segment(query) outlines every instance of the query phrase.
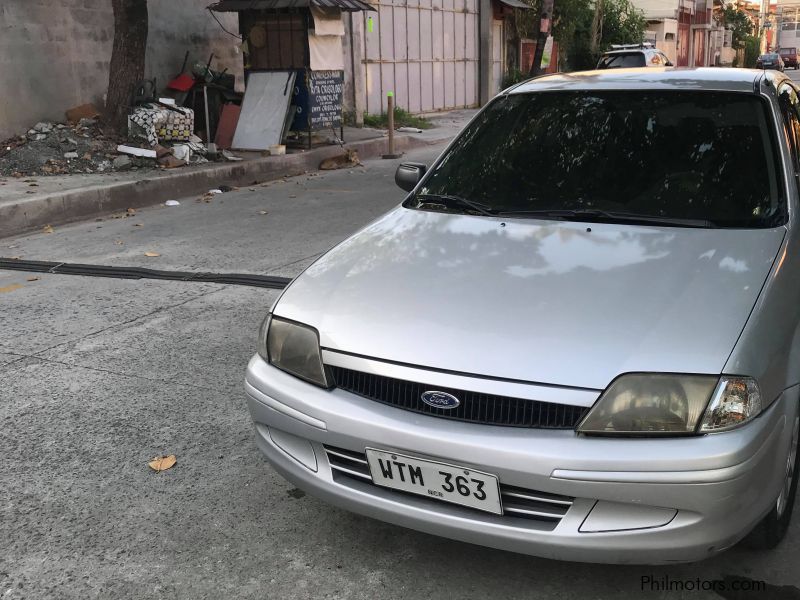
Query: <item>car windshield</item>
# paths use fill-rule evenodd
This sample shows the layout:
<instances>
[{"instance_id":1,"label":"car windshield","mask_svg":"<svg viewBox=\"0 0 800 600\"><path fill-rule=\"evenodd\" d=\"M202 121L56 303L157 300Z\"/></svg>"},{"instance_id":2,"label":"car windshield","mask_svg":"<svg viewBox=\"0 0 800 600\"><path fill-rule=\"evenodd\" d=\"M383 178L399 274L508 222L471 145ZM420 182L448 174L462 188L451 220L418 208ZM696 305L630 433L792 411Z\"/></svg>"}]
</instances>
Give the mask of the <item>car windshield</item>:
<instances>
[{"instance_id":1,"label":"car windshield","mask_svg":"<svg viewBox=\"0 0 800 600\"><path fill-rule=\"evenodd\" d=\"M763 60L775 60L778 58L778 54L765 54L760 57Z\"/></svg>"},{"instance_id":2,"label":"car windshield","mask_svg":"<svg viewBox=\"0 0 800 600\"><path fill-rule=\"evenodd\" d=\"M699 220L716 227L772 227L784 222L784 202L779 191L774 144L769 132L767 107L759 98L742 92L660 91L598 91L521 93L498 97L468 125L404 206L415 208L476 213L563 218L563 214L546 215L546 211L603 211L608 214L678 220Z\"/></svg>"},{"instance_id":3,"label":"car windshield","mask_svg":"<svg viewBox=\"0 0 800 600\"><path fill-rule=\"evenodd\" d=\"M786 49L781 49L779 53L783 56L788 56L792 55L796 53L796 49L794 48L784 48Z\"/></svg>"},{"instance_id":4,"label":"car windshield","mask_svg":"<svg viewBox=\"0 0 800 600\"><path fill-rule=\"evenodd\" d=\"M633 68L642 67L646 66L645 55L641 52L632 52L630 53L619 53L604 55L600 60L596 69Z\"/></svg>"}]
</instances>

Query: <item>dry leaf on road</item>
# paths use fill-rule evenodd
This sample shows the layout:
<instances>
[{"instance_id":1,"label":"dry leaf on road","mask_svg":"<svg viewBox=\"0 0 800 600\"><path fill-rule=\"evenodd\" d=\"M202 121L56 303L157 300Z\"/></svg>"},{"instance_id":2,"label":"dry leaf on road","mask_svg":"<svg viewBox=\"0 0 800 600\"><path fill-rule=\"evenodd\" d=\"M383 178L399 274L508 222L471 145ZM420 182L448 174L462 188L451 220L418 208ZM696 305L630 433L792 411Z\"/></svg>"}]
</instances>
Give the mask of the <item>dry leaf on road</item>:
<instances>
[{"instance_id":1,"label":"dry leaf on road","mask_svg":"<svg viewBox=\"0 0 800 600\"><path fill-rule=\"evenodd\" d=\"M268 211L264 210L261 210L260 212L259 210L259 214L264 215L268 214Z\"/></svg>"},{"instance_id":2,"label":"dry leaf on road","mask_svg":"<svg viewBox=\"0 0 800 600\"><path fill-rule=\"evenodd\" d=\"M146 252L143 254L147 257L159 257L160 255L159 253L153 252Z\"/></svg>"},{"instance_id":3,"label":"dry leaf on road","mask_svg":"<svg viewBox=\"0 0 800 600\"><path fill-rule=\"evenodd\" d=\"M43 233L50 234L54 233L54 230L52 226L48 224L44 226L42 230Z\"/></svg>"},{"instance_id":4,"label":"dry leaf on road","mask_svg":"<svg viewBox=\"0 0 800 600\"><path fill-rule=\"evenodd\" d=\"M175 465L177 461L175 455L169 455L167 456L155 458L147 464L152 469L157 472L163 471L169 469Z\"/></svg>"},{"instance_id":5,"label":"dry leaf on road","mask_svg":"<svg viewBox=\"0 0 800 600\"><path fill-rule=\"evenodd\" d=\"M31 277L27 277L26 281L30 282L37 281L41 278L34 276L29 276Z\"/></svg>"}]
</instances>

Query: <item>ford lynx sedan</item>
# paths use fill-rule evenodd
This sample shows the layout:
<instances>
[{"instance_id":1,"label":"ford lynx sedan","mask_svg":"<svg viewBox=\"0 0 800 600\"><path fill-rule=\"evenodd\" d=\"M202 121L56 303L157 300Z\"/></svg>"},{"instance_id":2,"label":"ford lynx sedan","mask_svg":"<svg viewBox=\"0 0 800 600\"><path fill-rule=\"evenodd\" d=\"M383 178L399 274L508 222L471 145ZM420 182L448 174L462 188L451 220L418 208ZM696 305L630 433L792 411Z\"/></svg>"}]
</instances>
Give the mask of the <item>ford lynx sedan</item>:
<instances>
[{"instance_id":1,"label":"ford lynx sedan","mask_svg":"<svg viewBox=\"0 0 800 600\"><path fill-rule=\"evenodd\" d=\"M547 76L507 89L487 105L431 166L405 163L397 171L396 182L409 193L404 202L328 252L292 282L273 306L261 329L258 353L247 366L246 387L258 445L277 471L301 488L343 508L392 523L459 540L546 557L579 561L658 563L697 560L719 553L745 537L761 548L775 546L786 533L795 497L800 381L800 226L797 172L800 168L800 105L795 85L781 73L730 69L670 70L649 68Z\"/></svg>"}]
</instances>

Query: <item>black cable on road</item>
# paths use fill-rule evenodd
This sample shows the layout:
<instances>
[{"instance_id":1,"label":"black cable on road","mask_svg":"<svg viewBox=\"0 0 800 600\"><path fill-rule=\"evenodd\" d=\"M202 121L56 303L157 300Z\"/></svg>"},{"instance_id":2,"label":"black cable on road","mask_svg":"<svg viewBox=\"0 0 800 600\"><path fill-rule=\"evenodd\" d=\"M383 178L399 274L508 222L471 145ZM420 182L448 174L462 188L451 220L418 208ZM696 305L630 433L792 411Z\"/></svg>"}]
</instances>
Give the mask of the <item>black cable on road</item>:
<instances>
[{"instance_id":1,"label":"black cable on road","mask_svg":"<svg viewBox=\"0 0 800 600\"><path fill-rule=\"evenodd\" d=\"M252 274L195 272L170 271L136 267L110 266L58 262L52 261L38 261L4 258L0 258L0 269L54 274L131 279L147 279L213 283L259 287L282 290L289 284L291 278Z\"/></svg>"}]
</instances>

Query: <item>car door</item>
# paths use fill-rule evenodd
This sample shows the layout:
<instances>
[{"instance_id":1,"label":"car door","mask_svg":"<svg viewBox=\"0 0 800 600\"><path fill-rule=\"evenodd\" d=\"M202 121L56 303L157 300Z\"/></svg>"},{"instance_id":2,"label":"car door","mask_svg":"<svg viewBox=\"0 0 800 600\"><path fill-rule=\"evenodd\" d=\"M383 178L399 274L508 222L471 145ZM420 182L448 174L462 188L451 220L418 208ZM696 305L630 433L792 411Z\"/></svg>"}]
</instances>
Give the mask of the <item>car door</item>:
<instances>
[{"instance_id":1,"label":"car door","mask_svg":"<svg viewBox=\"0 0 800 600\"><path fill-rule=\"evenodd\" d=\"M797 88L792 84L788 82L783 82L778 89L778 96L785 137L790 151L791 165L791 172L787 175L793 178L796 187L798 183L798 174L800 174L800 99Z\"/></svg>"}]
</instances>

